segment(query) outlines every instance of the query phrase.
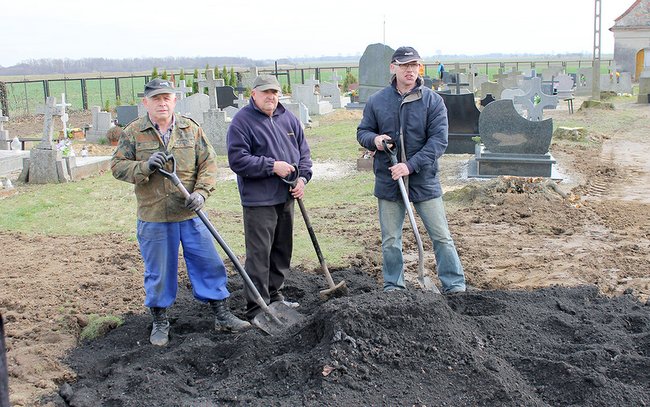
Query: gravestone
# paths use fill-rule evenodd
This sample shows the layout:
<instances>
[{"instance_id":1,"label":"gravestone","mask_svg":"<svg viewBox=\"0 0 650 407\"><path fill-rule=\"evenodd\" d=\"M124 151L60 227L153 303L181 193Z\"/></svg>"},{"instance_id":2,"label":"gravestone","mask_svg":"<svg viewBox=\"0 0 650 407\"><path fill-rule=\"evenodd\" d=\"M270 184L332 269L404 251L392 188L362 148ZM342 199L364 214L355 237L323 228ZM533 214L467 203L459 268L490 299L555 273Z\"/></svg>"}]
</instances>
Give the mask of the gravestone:
<instances>
[{"instance_id":1,"label":"gravestone","mask_svg":"<svg viewBox=\"0 0 650 407\"><path fill-rule=\"evenodd\" d=\"M601 75L601 92L613 92L619 94L632 94L632 83L631 74L628 72L616 72L619 74L617 76L616 73L610 74L605 74Z\"/></svg>"},{"instance_id":2,"label":"gravestone","mask_svg":"<svg viewBox=\"0 0 650 407\"><path fill-rule=\"evenodd\" d=\"M92 118L92 128L86 132L86 137L87 141L94 142L99 142L99 140L105 137L107 132L113 125L111 113L102 111L99 106L94 106L91 108Z\"/></svg>"},{"instance_id":3,"label":"gravestone","mask_svg":"<svg viewBox=\"0 0 650 407\"><path fill-rule=\"evenodd\" d=\"M175 111L184 116L189 117L201 125L203 122L203 113L209 109L209 96L201 92L192 95L181 100L178 100Z\"/></svg>"},{"instance_id":4,"label":"gravestone","mask_svg":"<svg viewBox=\"0 0 650 407\"><path fill-rule=\"evenodd\" d=\"M500 100L512 100L514 104L515 109L520 115L524 116L524 108L522 103L514 103L515 97L520 97L525 95L527 93L523 90L518 88L516 89L504 89L501 95Z\"/></svg>"},{"instance_id":5,"label":"gravestone","mask_svg":"<svg viewBox=\"0 0 650 407\"><path fill-rule=\"evenodd\" d=\"M208 88L209 105L209 109L203 113L203 120L202 127L206 136L212 145L215 151L219 155L223 155L227 154L226 136L231 119L227 117L226 112L218 109L218 100L217 87L224 87L224 79L215 79L213 70L207 70L205 74L205 79L199 81L199 89Z\"/></svg>"},{"instance_id":6,"label":"gravestone","mask_svg":"<svg viewBox=\"0 0 650 407\"><path fill-rule=\"evenodd\" d=\"M650 58L646 58L646 65L645 69L641 73L639 77L639 94L637 98L637 103L650 103Z\"/></svg>"},{"instance_id":7,"label":"gravestone","mask_svg":"<svg viewBox=\"0 0 650 407\"><path fill-rule=\"evenodd\" d=\"M235 93L233 87L229 86L221 86L216 88L217 98L217 104L219 109L224 109L229 106L235 107L236 106L234 102L236 101L238 97Z\"/></svg>"},{"instance_id":8,"label":"gravestone","mask_svg":"<svg viewBox=\"0 0 650 407\"><path fill-rule=\"evenodd\" d=\"M321 96L323 100L330 103L334 109L342 108L341 96L341 92L339 87L337 83L323 82L320 87Z\"/></svg>"},{"instance_id":9,"label":"gravestone","mask_svg":"<svg viewBox=\"0 0 650 407\"><path fill-rule=\"evenodd\" d=\"M447 108L448 126L448 146L445 152L447 154L471 154L475 152L475 141L471 138L479 136L479 131L478 127L480 112L477 108L475 103L474 94L470 93L462 94L440 94Z\"/></svg>"},{"instance_id":10,"label":"gravestone","mask_svg":"<svg viewBox=\"0 0 650 407\"><path fill-rule=\"evenodd\" d=\"M226 116L231 119L234 118L234 117L239 110L239 108L232 106L228 106L223 109L226 113Z\"/></svg>"},{"instance_id":11,"label":"gravestone","mask_svg":"<svg viewBox=\"0 0 650 407\"><path fill-rule=\"evenodd\" d=\"M394 50L387 45L376 43L368 46L361 57L359 64L359 104L365 104L370 96L390 84L391 75L389 67Z\"/></svg>"},{"instance_id":12,"label":"gravestone","mask_svg":"<svg viewBox=\"0 0 650 407\"><path fill-rule=\"evenodd\" d=\"M547 107L555 108L558 103L558 97L545 94L541 89L541 78L535 77L530 80L531 86L527 93L521 96L516 96L513 98L513 102L522 104L527 113L528 118L529 120L538 121L542 120L543 113L543 109Z\"/></svg>"},{"instance_id":13,"label":"gravestone","mask_svg":"<svg viewBox=\"0 0 650 407\"><path fill-rule=\"evenodd\" d=\"M469 82L465 81L465 82L462 81L461 74L457 72L447 74L444 78L450 78L451 82L448 87L452 92L454 94L460 95L461 94L469 94L469 90L467 89L469 86Z\"/></svg>"},{"instance_id":14,"label":"gravestone","mask_svg":"<svg viewBox=\"0 0 650 407\"><path fill-rule=\"evenodd\" d=\"M555 162L549 151L553 130L552 118L541 121L530 121L520 116L514 108L513 102L509 100L500 100L488 104L483 110L479 119L479 131L483 147L477 147L475 158L470 163L468 174L472 177L495 177L505 175L527 177L552 177L552 167Z\"/></svg>"},{"instance_id":15,"label":"gravestone","mask_svg":"<svg viewBox=\"0 0 650 407\"><path fill-rule=\"evenodd\" d=\"M0 112L0 150L8 150L10 149L9 138L9 132L3 128L5 122L8 122L9 118L7 116L3 116L1 109Z\"/></svg>"},{"instance_id":16,"label":"gravestone","mask_svg":"<svg viewBox=\"0 0 650 407\"><path fill-rule=\"evenodd\" d=\"M486 81L481 84L481 95L491 94L495 99L499 99L504 89L500 82Z\"/></svg>"},{"instance_id":17,"label":"gravestone","mask_svg":"<svg viewBox=\"0 0 650 407\"><path fill-rule=\"evenodd\" d=\"M333 105L328 101L322 100L321 98L319 81L312 78L305 81L304 85L300 84L294 85L292 91L292 99L296 102L303 103L308 109L310 114L315 115L321 115L333 112Z\"/></svg>"},{"instance_id":18,"label":"gravestone","mask_svg":"<svg viewBox=\"0 0 650 407\"><path fill-rule=\"evenodd\" d=\"M124 105L118 106L116 108L117 124L122 127L124 127L134 120L138 118L138 106L132 105Z\"/></svg>"},{"instance_id":19,"label":"gravestone","mask_svg":"<svg viewBox=\"0 0 650 407\"><path fill-rule=\"evenodd\" d=\"M484 107L488 105L490 103L496 100L492 95L488 93L480 102L480 105Z\"/></svg>"},{"instance_id":20,"label":"gravestone","mask_svg":"<svg viewBox=\"0 0 650 407\"><path fill-rule=\"evenodd\" d=\"M179 80L179 85L175 87L175 91L177 99L177 100L181 100L187 97L187 94L192 92L192 87L188 87L185 80Z\"/></svg>"},{"instance_id":21,"label":"gravestone","mask_svg":"<svg viewBox=\"0 0 650 407\"><path fill-rule=\"evenodd\" d=\"M303 103L299 102L282 102L282 105L288 110L294 114L300 121L303 127L309 127L311 124L311 119L309 115L309 111L307 107Z\"/></svg>"},{"instance_id":22,"label":"gravestone","mask_svg":"<svg viewBox=\"0 0 650 407\"><path fill-rule=\"evenodd\" d=\"M588 96L592 95L593 91L592 82L593 84L593 68L589 67L590 68L579 68L576 74L577 78L576 82L575 95L578 96Z\"/></svg>"},{"instance_id":23,"label":"gravestone","mask_svg":"<svg viewBox=\"0 0 650 407\"><path fill-rule=\"evenodd\" d=\"M20 179L26 182L37 184L56 183L69 181L69 176L66 164L62 157L62 153L54 147L53 138L54 131L53 124L53 116L60 116L60 110L56 105L54 97L47 97L44 109L44 118L43 133L41 141L37 146L30 151L30 156L26 174L24 167Z\"/></svg>"},{"instance_id":24,"label":"gravestone","mask_svg":"<svg viewBox=\"0 0 650 407\"><path fill-rule=\"evenodd\" d=\"M564 74L560 74L557 78L557 85L555 93L558 98L564 100L573 97L574 87L574 80L571 76Z\"/></svg>"},{"instance_id":25,"label":"gravestone","mask_svg":"<svg viewBox=\"0 0 650 407\"><path fill-rule=\"evenodd\" d=\"M68 107L72 105L70 103L66 103L65 98L65 93L61 93L61 103L55 105L59 110L59 116L63 126L63 133L62 138L65 139L67 138L67 124L69 117L66 111L67 106Z\"/></svg>"}]
</instances>

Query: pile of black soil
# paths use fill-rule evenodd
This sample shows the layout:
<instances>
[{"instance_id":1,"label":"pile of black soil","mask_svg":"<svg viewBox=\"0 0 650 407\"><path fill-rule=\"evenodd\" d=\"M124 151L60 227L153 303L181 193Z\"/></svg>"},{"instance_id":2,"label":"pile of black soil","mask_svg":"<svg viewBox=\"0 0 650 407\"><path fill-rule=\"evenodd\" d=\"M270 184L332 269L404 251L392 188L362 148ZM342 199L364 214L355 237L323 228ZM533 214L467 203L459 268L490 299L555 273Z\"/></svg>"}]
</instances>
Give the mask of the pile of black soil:
<instances>
[{"instance_id":1,"label":"pile of black soil","mask_svg":"<svg viewBox=\"0 0 650 407\"><path fill-rule=\"evenodd\" d=\"M209 307L192 300L189 288L182 287L177 303L169 310L172 318L171 342L165 349L149 345L150 316L146 315L127 315L125 324L98 340L81 345L66 360L79 377L75 382L62 384L59 394L47 400L57 406L211 406L234 405L269 406L329 405L334 406L459 406L463 405L510 406L640 406L650 404L650 307L629 295L609 299L598 294L596 287L552 288L532 292L474 291L442 297L410 286L407 291L383 293L375 280L360 270L335 271L334 281L347 280L349 295L322 302L316 293L325 286L321 276L293 271L284 293L301 304L299 311L306 316L304 323L291 327L283 335L269 336L256 329L237 334L215 332ZM243 305L240 279L232 278L232 309L241 316Z\"/></svg>"}]
</instances>

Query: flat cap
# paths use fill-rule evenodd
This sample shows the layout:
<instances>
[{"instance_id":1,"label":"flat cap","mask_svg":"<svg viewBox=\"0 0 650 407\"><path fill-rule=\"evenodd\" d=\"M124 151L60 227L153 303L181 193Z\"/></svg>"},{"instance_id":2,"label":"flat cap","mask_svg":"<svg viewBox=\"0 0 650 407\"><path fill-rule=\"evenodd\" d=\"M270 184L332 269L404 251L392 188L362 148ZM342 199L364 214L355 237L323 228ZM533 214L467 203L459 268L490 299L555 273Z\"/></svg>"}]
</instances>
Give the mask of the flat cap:
<instances>
[{"instance_id":1,"label":"flat cap","mask_svg":"<svg viewBox=\"0 0 650 407\"><path fill-rule=\"evenodd\" d=\"M273 89L281 93L281 88L280 84L275 76L271 75L259 75L255 80L253 84L253 89L260 91L264 91L268 90Z\"/></svg>"}]
</instances>

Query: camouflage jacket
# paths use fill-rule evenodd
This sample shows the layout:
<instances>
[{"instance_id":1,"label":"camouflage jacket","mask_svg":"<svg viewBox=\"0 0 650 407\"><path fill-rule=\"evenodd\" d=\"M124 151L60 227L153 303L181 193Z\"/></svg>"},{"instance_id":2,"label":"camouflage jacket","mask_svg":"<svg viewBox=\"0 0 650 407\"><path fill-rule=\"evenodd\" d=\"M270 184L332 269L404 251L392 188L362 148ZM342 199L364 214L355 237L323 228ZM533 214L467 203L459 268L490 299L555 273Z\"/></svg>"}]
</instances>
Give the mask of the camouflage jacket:
<instances>
[{"instance_id":1,"label":"camouflage jacket","mask_svg":"<svg viewBox=\"0 0 650 407\"><path fill-rule=\"evenodd\" d=\"M166 150L161 138L147 115L132 122L123 131L111 161L111 169L115 179L133 183L138 204L137 211L138 219L149 222L179 222L195 217L195 213L184 208L184 197L178 188L156 171L152 173L148 166L147 160L154 152L161 151L174 156L176 163L176 173L189 192L197 191L207 199L215 188L217 167L215 160L215 153L201 128L194 121L176 114L174 128ZM172 170L171 162L166 165L168 172Z\"/></svg>"}]
</instances>

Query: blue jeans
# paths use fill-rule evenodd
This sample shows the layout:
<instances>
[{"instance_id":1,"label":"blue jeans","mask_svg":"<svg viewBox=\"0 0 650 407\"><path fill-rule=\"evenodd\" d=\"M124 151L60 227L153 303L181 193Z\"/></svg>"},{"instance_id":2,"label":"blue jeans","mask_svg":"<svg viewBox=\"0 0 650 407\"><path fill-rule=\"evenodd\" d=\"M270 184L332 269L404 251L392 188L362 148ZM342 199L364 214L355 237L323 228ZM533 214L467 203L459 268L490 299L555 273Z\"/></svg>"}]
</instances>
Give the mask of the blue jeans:
<instances>
[{"instance_id":1,"label":"blue jeans","mask_svg":"<svg viewBox=\"0 0 650 407\"><path fill-rule=\"evenodd\" d=\"M415 208L423 223L433 243L433 247L436 260L438 277L442 285L442 292L465 291L465 281L464 272L452 238L449 230L442 197L421 202L414 203ZM406 213L406 208L403 201L391 201L378 199L379 216L382 238L382 249L383 263L382 268L384 280L384 290L399 289L405 289L402 248L402 230Z\"/></svg>"},{"instance_id":2,"label":"blue jeans","mask_svg":"<svg viewBox=\"0 0 650 407\"><path fill-rule=\"evenodd\" d=\"M177 293L179 248L181 244L189 278L193 289L193 296L200 301L221 300L230 296L226 286L227 282L227 276L224 264L216 249L213 236L200 219L196 217L185 221L165 223L137 221L137 237L145 267L144 277L145 299L145 306L150 307L168 308L174 303Z\"/></svg>"}]
</instances>

